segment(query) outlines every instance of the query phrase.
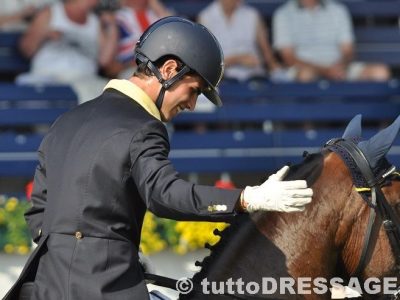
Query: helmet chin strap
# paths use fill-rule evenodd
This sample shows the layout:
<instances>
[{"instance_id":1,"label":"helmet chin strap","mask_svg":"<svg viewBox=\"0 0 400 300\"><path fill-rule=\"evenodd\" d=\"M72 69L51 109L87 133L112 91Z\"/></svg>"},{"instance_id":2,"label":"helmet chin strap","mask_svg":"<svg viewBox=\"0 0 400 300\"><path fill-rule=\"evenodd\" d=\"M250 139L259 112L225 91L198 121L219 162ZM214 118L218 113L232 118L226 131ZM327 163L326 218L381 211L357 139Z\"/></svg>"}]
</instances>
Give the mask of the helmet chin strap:
<instances>
[{"instance_id":1,"label":"helmet chin strap","mask_svg":"<svg viewBox=\"0 0 400 300\"><path fill-rule=\"evenodd\" d=\"M147 67L151 70L161 84L161 89L155 103L157 107L161 114L161 108L163 103L165 92L168 89L178 81L182 79L184 75L188 73L191 69L186 65L184 65L182 69L173 77L167 80L163 79L163 78L159 70L151 61L147 59L147 62L142 63L146 63Z\"/></svg>"}]
</instances>

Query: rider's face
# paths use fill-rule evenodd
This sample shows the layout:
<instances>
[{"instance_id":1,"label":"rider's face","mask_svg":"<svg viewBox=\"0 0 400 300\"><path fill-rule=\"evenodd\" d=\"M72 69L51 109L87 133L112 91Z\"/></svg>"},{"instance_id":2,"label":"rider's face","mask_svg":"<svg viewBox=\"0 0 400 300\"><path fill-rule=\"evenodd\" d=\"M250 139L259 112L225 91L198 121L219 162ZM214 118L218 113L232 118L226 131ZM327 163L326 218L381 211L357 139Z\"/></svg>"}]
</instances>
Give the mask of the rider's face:
<instances>
[{"instance_id":1,"label":"rider's face","mask_svg":"<svg viewBox=\"0 0 400 300\"><path fill-rule=\"evenodd\" d=\"M200 94L203 87L203 80L199 76L195 75L188 75L184 77L165 92L164 100L161 109L163 121L169 121L179 113L186 109L192 111L194 110L197 100L199 94Z\"/></svg>"}]
</instances>

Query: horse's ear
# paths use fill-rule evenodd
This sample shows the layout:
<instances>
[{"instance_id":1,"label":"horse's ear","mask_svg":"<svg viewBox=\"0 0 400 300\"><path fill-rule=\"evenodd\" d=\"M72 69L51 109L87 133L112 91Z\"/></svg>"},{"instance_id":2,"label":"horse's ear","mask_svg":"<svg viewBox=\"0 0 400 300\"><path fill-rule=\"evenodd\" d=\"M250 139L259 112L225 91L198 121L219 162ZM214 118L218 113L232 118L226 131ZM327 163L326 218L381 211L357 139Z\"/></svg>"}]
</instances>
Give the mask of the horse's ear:
<instances>
[{"instance_id":1,"label":"horse's ear","mask_svg":"<svg viewBox=\"0 0 400 300\"><path fill-rule=\"evenodd\" d=\"M367 141L363 141L358 144L359 148L362 150L369 162L372 168L376 167L377 163L381 158L385 156L390 149L400 129L400 116L398 116L396 120L389 126L383 130L379 132Z\"/></svg>"},{"instance_id":2,"label":"horse's ear","mask_svg":"<svg viewBox=\"0 0 400 300\"><path fill-rule=\"evenodd\" d=\"M342 136L343 139L355 138L359 138L362 136L362 132L361 123L362 115L360 114L358 114L350 121L345 130L345 131Z\"/></svg>"}]
</instances>

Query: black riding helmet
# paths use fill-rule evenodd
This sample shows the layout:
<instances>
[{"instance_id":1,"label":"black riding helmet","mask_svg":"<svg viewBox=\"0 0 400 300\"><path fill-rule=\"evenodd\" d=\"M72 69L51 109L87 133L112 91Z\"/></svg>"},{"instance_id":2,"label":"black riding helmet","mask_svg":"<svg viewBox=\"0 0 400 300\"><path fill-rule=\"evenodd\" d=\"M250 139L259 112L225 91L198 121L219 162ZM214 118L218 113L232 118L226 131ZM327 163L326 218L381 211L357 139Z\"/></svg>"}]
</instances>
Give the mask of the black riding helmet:
<instances>
[{"instance_id":1,"label":"black riding helmet","mask_svg":"<svg viewBox=\"0 0 400 300\"><path fill-rule=\"evenodd\" d=\"M186 74L192 70L196 73L206 82L207 87L201 91L211 102L218 106L223 105L216 89L223 75L224 70L223 53L218 41L210 31L204 26L180 17L166 17L152 24L142 35L136 44L135 53L136 61L138 65L145 64L154 74L162 84L162 88L156 102L158 109L161 109L165 90L182 78ZM166 56L173 56L178 58L184 65L182 69L172 78L168 80L163 79L159 71L154 64L157 60Z\"/></svg>"}]
</instances>

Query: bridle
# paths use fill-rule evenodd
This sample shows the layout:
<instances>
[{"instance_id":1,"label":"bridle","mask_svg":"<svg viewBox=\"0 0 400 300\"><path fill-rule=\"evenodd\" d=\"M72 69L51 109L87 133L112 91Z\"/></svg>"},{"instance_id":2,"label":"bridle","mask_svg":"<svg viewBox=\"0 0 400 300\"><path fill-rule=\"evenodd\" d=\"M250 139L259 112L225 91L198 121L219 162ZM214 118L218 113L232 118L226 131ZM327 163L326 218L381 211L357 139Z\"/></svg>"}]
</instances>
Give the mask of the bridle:
<instances>
[{"instance_id":1,"label":"bridle","mask_svg":"<svg viewBox=\"0 0 400 300\"><path fill-rule=\"evenodd\" d=\"M359 278L367 263L367 259L373 250L371 239L373 231L379 225L376 216L379 214L386 232L389 239L392 251L395 257L397 272L399 272L400 252L400 219L388 202L381 189L381 186L387 179L391 175L396 171L395 167L391 166L380 175L376 177L366 157L359 147L352 141L341 139L332 139L326 143L325 148L334 152L343 151L350 156L359 172L364 179L367 186L371 192L371 196L370 200L362 195L364 199L370 208L369 218L365 234L363 246L358 264L353 274ZM398 287L397 292L394 294L392 299L400 299L400 288Z\"/></svg>"}]
</instances>

